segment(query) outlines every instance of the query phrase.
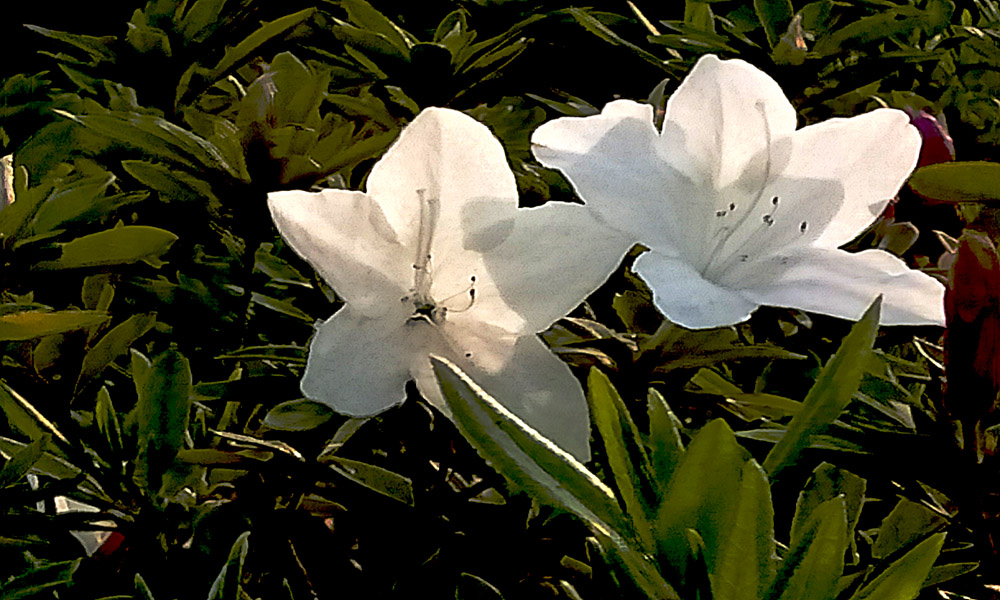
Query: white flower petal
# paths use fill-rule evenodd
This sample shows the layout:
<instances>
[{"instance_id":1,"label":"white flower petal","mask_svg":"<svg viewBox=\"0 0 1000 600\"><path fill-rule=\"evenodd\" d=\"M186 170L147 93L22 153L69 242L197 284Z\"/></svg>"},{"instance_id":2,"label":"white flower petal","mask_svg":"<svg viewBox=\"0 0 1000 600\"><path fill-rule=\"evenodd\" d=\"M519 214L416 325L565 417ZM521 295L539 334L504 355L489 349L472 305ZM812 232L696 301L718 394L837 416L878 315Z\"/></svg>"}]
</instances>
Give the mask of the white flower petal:
<instances>
[{"instance_id":1,"label":"white flower petal","mask_svg":"<svg viewBox=\"0 0 1000 600\"><path fill-rule=\"evenodd\" d=\"M648 252L637 257L634 267L635 272L642 277L653 291L655 304L670 321L688 328L697 329L725 326L746 320L759 305L738 292L718 285L706 279L686 261L652 252Z\"/></svg>"},{"instance_id":2,"label":"white flower petal","mask_svg":"<svg viewBox=\"0 0 1000 600\"><path fill-rule=\"evenodd\" d=\"M412 278L412 257L406 255L378 205L363 193L338 190L326 190L319 193L296 191L273 192L268 195L268 205L278 230L296 252L310 263L330 286L357 311L372 316L382 313L392 304L387 299L403 297Z\"/></svg>"},{"instance_id":3,"label":"white flower petal","mask_svg":"<svg viewBox=\"0 0 1000 600\"><path fill-rule=\"evenodd\" d=\"M112 531L70 531L71 535L79 541L88 556L92 556L107 540L111 536ZM101 512L99 509L88 504L63 496L55 496L53 500L56 514L60 514L76 512L93 513ZM93 525L102 526L114 531L116 527L114 521L105 521L93 522Z\"/></svg>"},{"instance_id":4,"label":"white flower petal","mask_svg":"<svg viewBox=\"0 0 1000 600\"><path fill-rule=\"evenodd\" d=\"M468 311L463 313L450 312L447 316L447 322L440 326L441 333L451 348L449 355L459 357L474 364L480 369L487 372L498 372L510 359L519 336L519 328L512 330L490 321L491 314L478 314ZM523 321L518 320L519 326Z\"/></svg>"},{"instance_id":5,"label":"white flower petal","mask_svg":"<svg viewBox=\"0 0 1000 600\"><path fill-rule=\"evenodd\" d=\"M582 118L560 118L542 125L532 135L532 151L542 164L562 171L580 196L602 221L666 254L674 254L689 243L690 228L677 225L687 217L697 218L705 204L704 191L685 175L675 169L660 155L658 134L653 126L651 106L624 100L608 104L600 115Z\"/></svg>"},{"instance_id":6,"label":"white flower petal","mask_svg":"<svg viewBox=\"0 0 1000 600\"><path fill-rule=\"evenodd\" d=\"M763 72L742 60L720 60L712 55L704 55L668 100L661 141L663 151L673 165L694 178L693 165L696 160L702 179L720 190L743 176L748 165L770 142L794 131L796 122L795 111L776 82Z\"/></svg>"},{"instance_id":7,"label":"white flower petal","mask_svg":"<svg viewBox=\"0 0 1000 600\"><path fill-rule=\"evenodd\" d=\"M551 324L571 311L606 281L633 244L632 240L609 229L595 219L586 207L574 204L549 203L536 208L522 209L512 233L503 244L484 255L484 260L499 293L508 306L526 320L525 331L530 334L547 329Z\"/></svg>"},{"instance_id":8,"label":"white flower petal","mask_svg":"<svg viewBox=\"0 0 1000 600\"><path fill-rule=\"evenodd\" d=\"M857 253L850 253L837 249L811 248L789 256L782 268L774 270L775 277L761 276L747 279L742 291L748 297L762 304L791 307L853 320L859 319L865 310L879 294L883 294L881 323L887 325L944 325L943 300L944 286L935 279L923 273L908 268L899 258L880 250L867 250Z\"/></svg>"},{"instance_id":9,"label":"white flower petal","mask_svg":"<svg viewBox=\"0 0 1000 600\"><path fill-rule=\"evenodd\" d=\"M891 109L879 109L850 119L832 119L796 131L790 138L792 148L788 162L781 170L782 177L837 181L843 190L843 202L828 226L824 228L816 245L833 248L849 242L874 221L897 192L917 163L922 142L918 131L909 124L909 118L904 112Z\"/></svg>"},{"instance_id":10,"label":"white flower petal","mask_svg":"<svg viewBox=\"0 0 1000 600\"><path fill-rule=\"evenodd\" d=\"M488 373L477 368L463 358L447 354L441 355L456 364L498 401L536 430L581 461L586 462L590 457L589 443L590 435L589 410L580 384L566 364L557 357L536 335L520 337L508 362L498 373ZM425 360L426 366L415 374L417 385L424 398L439 408L445 406L440 389L431 369L429 360Z\"/></svg>"},{"instance_id":11,"label":"white flower petal","mask_svg":"<svg viewBox=\"0 0 1000 600\"><path fill-rule=\"evenodd\" d=\"M367 192L380 203L389 221L400 235L405 244L415 247L421 206L420 195L440 203L440 213L434 236L434 244L439 253L448 254L464 247L463 234L470 231L481 232L513 218L519 204L515 179L500 143L485 125L458 111L438 108L427 108L405 127L398 139L374 167L367 181ZM481 250L484 244L502 242L502 235L497 239L478 237L471 243ZM501 230L493 229L494 235Z\"/></svg>"},{"instance_id":12,"label":"white flower petal","mask_svg":"<svg viewBox=\"0 0 1000 600\"><path fill-rule=\"evenodd\" d=\"M306 398L328 405L339 413L355 417L372 416L405 401L405 383L409 379L412 356L421 349L412 328L421 324L407 322L409 312L405 306L395 310L396 314L377 319L372 319L360 314L349 303L326 321L318 325L310 346L306 369L300 386Z\"/></svg>"}]
</instances>

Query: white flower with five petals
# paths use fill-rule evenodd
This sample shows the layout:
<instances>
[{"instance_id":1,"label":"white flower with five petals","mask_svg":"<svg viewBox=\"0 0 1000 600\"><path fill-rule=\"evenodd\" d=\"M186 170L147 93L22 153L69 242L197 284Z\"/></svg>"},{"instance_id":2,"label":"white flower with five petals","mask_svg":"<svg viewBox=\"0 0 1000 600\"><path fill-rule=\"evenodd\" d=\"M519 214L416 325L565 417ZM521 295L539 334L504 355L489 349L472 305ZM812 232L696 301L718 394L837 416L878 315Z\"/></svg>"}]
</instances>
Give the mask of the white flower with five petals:
<instances>
[{"instance_id":1,"label":"white flower with five petals","mask_svg":"<svg viewBox=\"0 0 1000 600\"><path fill-rule=\"evenodd\" d=\"M655 302L669 319L690 329L723 326L745 321L760 304L790 307L857 320L878 294L884 294L882 324L943 324L943 286L930 276L908 268L899 258L878 249L852 253L839 249L872 223L915 167L921 139L902 111L882 109L848 119L834 119L796 130L796 113L774 80L747 62L703 56L668 101L662 129L654 128L652 107L625 100L612 102L598 115L582 118L559 118L538 128L531 139L537 160L564 173L588 206L610 227L651 249L636 260L635 270L652 288Z\"/></svg>"},{"instance_id":2,"label":"white flower with five petals","mask_svg":"<svg viewBox=\"0 0 1000 600\"><path fill-rule=\"evenodd\" d=\"M424 398L446 411L428 356L441 355L458 365L513 412L578 458L589 458L589 417L580 385L567 366L536 335L578 305L608 277L629 247L621 238L603 239L601 225L580 205L550 204L534 209L519 209L516 185L501 146L485 126L456 110L426 109L409 125L370 173L366 193L341 190L274 192L267 198L272 217L289 245L312 265L345 302L345 306L316 327L302 384L303 394L348 416L374 415L404 401L406 380L413 379Z\"/></svg>"}]
</instances>

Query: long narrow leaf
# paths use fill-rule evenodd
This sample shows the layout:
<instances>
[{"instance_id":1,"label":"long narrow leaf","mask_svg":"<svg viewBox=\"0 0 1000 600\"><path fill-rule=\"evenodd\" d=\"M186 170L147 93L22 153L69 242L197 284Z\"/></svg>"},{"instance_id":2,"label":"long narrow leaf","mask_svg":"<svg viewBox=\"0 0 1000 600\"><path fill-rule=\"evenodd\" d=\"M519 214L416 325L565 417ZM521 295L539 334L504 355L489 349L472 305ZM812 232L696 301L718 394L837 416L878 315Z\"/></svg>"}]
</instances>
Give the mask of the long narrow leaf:
<instances>
[{"instance_id":1,"label":"long narrow leaf","mask_svg":"<svg viewBox=\"0 0 1000 600\"><path fill-rule=\"evenodd\" d=\"M811 437L833 422L846 407L857 390L871 354L878 328L881 304L881 295L867 310L843 341L837 352L824 368L804 400L801 410L791 421L782 437L765 458L763 466L774 481L781 470L792 463L803 449L809 446Z\"/></svg>"}]
</instances>

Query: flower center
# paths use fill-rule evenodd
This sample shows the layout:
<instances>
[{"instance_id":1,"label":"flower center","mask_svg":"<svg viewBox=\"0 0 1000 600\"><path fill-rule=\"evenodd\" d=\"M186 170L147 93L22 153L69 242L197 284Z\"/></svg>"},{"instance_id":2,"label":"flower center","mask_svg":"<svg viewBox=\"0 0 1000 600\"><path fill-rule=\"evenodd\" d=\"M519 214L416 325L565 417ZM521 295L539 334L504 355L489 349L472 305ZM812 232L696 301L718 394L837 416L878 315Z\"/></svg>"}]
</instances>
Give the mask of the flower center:
<instances>
[{"instance_id":1,"label":"flower center","mask_svg":"<svg viewBox=\"0 0 1000 600\"><path fill-rule=\"evenodd\" d=\"M717 281L725 272L736 264L750 261L765 244L775 223L781 203L781 197L765 195L765 191L772 177L772 138L763 103L757 101L756 108L761 117L765 138L765 159L756 192L746 208L732 201L722 210L715 210L714 217L717 224L709 244L709 250L705 255L701 272L706 279ZM809 224L804 221L799 224L799 232L804 234Z\"/></svg>"},{"instance_id":2,"label":"flower center","mask_svg":"<svg viewBox=\"0 0 1000 600\"><path fill-rule=\"evenodd\" d=\"M413 262L414 282L407 295L401 298L402 303L412 303L414 313L408 318L408 322L424 322L436 325L443 324L448 312L463 312L470 309L475 302L476 290L476 275L470 276L470 283L468 287L438 302L431 296L432 276L432 259L431 248L440 213L440 201L436 198L427 197L424 188L416 191L420 206L415 257Z\"/></svg>"}]
</instances>

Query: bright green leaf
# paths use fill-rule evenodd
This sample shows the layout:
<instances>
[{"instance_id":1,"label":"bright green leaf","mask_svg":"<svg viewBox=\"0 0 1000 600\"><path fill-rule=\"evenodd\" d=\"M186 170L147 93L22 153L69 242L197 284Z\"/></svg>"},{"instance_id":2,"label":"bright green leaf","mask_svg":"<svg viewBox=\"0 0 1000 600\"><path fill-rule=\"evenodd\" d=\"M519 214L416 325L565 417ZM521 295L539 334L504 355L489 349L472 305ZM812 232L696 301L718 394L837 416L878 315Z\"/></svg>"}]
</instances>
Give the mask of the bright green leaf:
<instances>
[{"instance_id":1,"label":"bright green leaf","mask_svg":"<svg viewBox=\"0 0 1000 600\"><path fill-rule=\"evenodd\" d=\"M90 267L108 265L129 264L142 261L156 268L164 264L160 257L168 250L178 238L175 234L159 228L148 226L123 226L80 237L59 245L62 254L54 260L39 262L34 266L39 269L53 270Z\"/></svg>"},{"instance_id":2,"label":"bright green leaf","mask_svg":"<svg viewBox=\"0 0 1000 600\"><path fill-rule=\"evenodd\" d=\"M879 323L881 304L881 295L867 310L843 341L837 352L822 370L803 402L802 410L792 419L780 441L770 451L764 461L763 466L773 480L779 475L781 470L792 463L803 449L808 447L812 436L821 432L828 425L835 420L849 403L857 390L871 355Z\"/></svg>"},{"instance_id":3,"label":"bright green leaf","mask_svg":"<svg viewBox=\"0 0 1000 600\"><path fill-rule=\"evenodd\" d=\"M1000 202L1000 163L972 161L970 162L952 162L929 165L916 170L908 181L909 186L919 195L929 200L953 202Z\"/></svg>"},{"instance_id":4,"label":"bright green leaf","mask_svg":"<svg viewBox=\"0 0 1000 600\"><path fill-rule=\"evenodd\" d=\"M911 600L919 594L942 548L946 534L938 533L928 538L919 544L902 557L891 564L873 580L855 593L850 600Z\"/></svg>"}]
</instances>

